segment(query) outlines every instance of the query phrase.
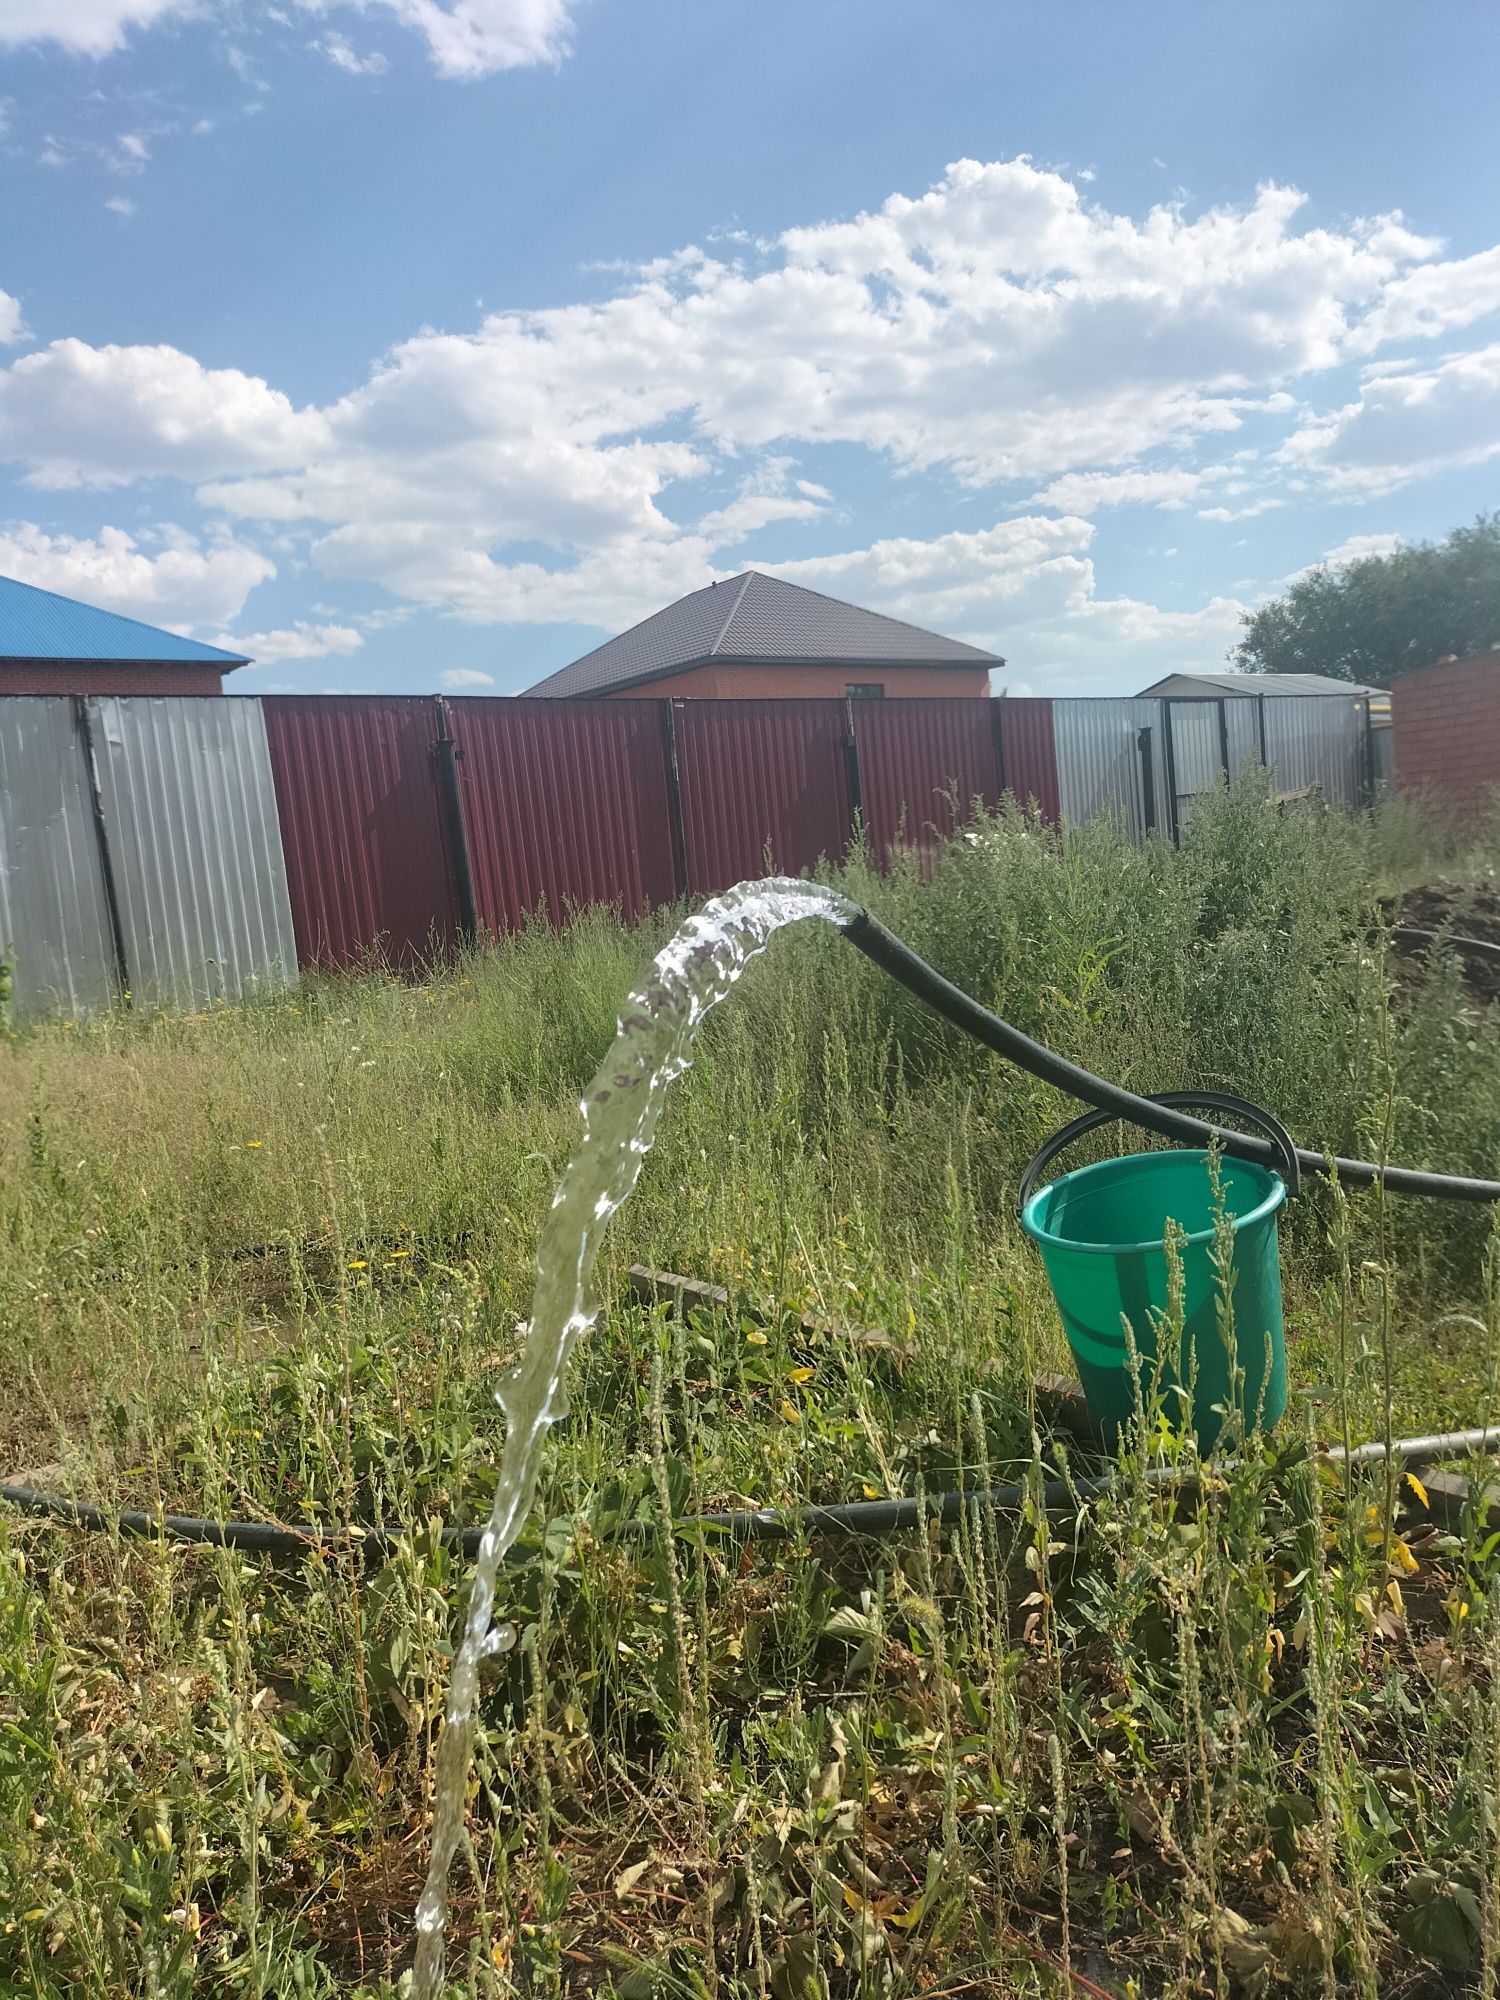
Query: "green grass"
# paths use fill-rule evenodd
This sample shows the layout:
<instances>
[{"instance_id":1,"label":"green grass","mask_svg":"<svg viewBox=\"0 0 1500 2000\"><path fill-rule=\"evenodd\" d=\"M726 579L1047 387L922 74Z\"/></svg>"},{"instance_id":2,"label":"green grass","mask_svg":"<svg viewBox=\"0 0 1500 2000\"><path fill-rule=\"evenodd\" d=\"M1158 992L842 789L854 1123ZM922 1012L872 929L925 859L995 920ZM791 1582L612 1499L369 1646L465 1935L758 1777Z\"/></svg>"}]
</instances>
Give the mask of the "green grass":
<instances>
[{"instance_id":1,"label":"green grass","mask_svg":"<svg viewBox=\"0 0 1500 2000\"><path fill-rule=\"evenodd\" d=\"M1436 1537L1393 1524L1383 1472L1341 1488L1305 1445L1492 1416L1500 1314L1487 1211L1311 1188L1284 1225L1294 1407L1276 1437L1180 1507L1135 1476L1147 1446L1125 1452L1119 1493L1064 1521L1037 1506L880 1542L790 1541L745 1549L636 1527L738 1503L776 1506L1057 1476L1082 1458L1038 1427L1031 1384L1067 1359L1049 1295L1011 1216L1019 1167L1075 1106L938 1024L818 925L782 936L712 1020L604 1258L605 1316L583 1347L535 1516L500 1600L523 1640L491 1665L452 1952L456 1991L796 2000L985 1994L1494 1993L1500 1973L1500 1576L1480 1525ZM501 1433L491 1385L518 1347L537 1225L576 1129L576 1101L669 917L632 932L591 911L558 935L540 926L417 986L371 974L188 1020L122 1018L13 1036L0 1052L0 1470L120 1504L398 1532L384 1564L340 1548L281 1563L0 1519L0 1995L388 1994L409 1962L434 1737L465 1574L435 1530L483 1515ZM930 883L851 859L841 884L961 985L1073 1058L1144 1091L1194 1083L1243 1091L1329 1150L1493 1175L1500 1170L1500 1019L1467 998L1451 961L1392 980L1367 931L1375 896L1438 870L1473 878L1493 861L1394 808L1369 821L1273 808L1251 783L1200 806L1183 849L1133 848L1105 823L1057 840L1010 812L954 841ZM635 1260L715 1279L745 1308L680 1319L630 1303L622 1273ZM843 1337L865 1327L912 1344L905 1358Z\"/></svg>"}]
</instances>

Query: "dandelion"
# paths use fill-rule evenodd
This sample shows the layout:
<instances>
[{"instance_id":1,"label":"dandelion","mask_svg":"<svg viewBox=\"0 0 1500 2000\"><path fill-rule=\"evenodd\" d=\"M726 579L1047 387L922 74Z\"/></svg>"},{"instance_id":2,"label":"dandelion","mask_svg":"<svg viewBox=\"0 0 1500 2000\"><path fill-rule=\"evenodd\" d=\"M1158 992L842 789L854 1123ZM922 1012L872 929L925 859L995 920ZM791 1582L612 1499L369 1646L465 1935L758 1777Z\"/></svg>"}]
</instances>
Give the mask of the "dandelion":
<instances>
[{"instance_id":1,"label":"dandelion","mask_svg":"<svg viewBox=\"0 0 1500 2000\"><path fill-rule=\"evenodd\" d=\"M807 1365L790 1370L788 1379L793 1383L800 1386L805 1384L811 1380L815 1372L814 1368Z\"/></svg>"},{"instance_id":2,"label":"dandelion","mask_svg":"<svg viewBox=\"0 0 1500 2000\"><path fill-rule=\"evenodd\" d=\"M346 1268L351 1271L361 1271L367 1269L367 1260L363 1259L355 1259L348 1262Z\"/></svg>"},{"instance_id":3,"label":"dandelion","mask_svg":"<svg viewBox=\"0 0 1500 2000\"><path fill-rule=\"evenodd\" d=\"M258 1138L244 1142L244 1150L257 1150L262 1149L264 1142Z\"/></svg>"}]
</instances>

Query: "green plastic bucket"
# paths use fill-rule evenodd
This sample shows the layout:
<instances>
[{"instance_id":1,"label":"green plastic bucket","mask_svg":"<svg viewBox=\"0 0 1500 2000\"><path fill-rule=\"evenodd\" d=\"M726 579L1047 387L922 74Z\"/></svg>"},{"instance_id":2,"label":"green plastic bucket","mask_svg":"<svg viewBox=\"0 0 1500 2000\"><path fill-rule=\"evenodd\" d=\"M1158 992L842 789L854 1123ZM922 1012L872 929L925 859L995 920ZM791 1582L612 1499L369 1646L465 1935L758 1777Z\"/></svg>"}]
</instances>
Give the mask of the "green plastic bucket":
<instances>
[{"instance_id":1,"label":"green plastic bucket","mask_svg":"<svg viewBox=\"0 0 1500 2000\"><path fill-rule=\"evenodd\" d=\"M1281 1128L1256 1108L1215 1094L1174 1093L1155 1102L1222 1106L1256 1118L1272 1133L1289 1175L1223 1153L1218 1160L1223 1203L1232 1231L1233 1358L1220 1327L1220 1282L1214 1267L1214 1200L1208 1150L1190 1149L1121 1156L1071 1172L1031 1193L1038 1170L1082 1132L1106 1120L1107 1113L1081 1118L1047 1144L1022 1178L1021 1221L1040 1250L1092 1416L1112 1441L1134 1418L1139 1404L1124 1323L1128 1322L1141 1371L1140 1394L1145 1400L1159 1378L1165 1412L1174 1425L1192 1430L1206 1453L1218 1438L1226 1410L1236 1406L1247 1429L1272 1427L1286 1409L1287 1388L1278 1232L1278 1211L1298 1180L1296 1152ZM1180 1252L1184 1295L1182 1353L1164 1358L1157 1378L1157 1325L1168 1303L1168 1222L1184 1231ZM1237 1389L1231 1377L1236 1363L1242 1378Z\"/></svg>"}]
</instances>

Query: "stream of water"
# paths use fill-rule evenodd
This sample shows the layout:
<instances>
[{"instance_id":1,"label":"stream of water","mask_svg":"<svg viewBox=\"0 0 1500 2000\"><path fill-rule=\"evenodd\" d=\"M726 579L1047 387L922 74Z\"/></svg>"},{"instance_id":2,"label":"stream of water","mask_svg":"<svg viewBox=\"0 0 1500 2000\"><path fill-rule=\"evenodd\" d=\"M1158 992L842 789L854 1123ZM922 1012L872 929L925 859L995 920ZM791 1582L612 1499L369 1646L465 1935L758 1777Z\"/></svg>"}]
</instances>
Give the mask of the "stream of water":
<instances>
[{"instance_id":1,"label":"stream of water","mask_svg":"<svg viewBox=\"0 0 1500 2000\"><path fill-rule=\"evenodd\" d=\"M563 1173L540 1234L535 1285L523 1357L496 1392L507 1423L494 1500L477 1557L462 1640L455 1657L437 1752L429 1872L416 1910L417 1946L411 2000L438 2000L444 1981L448 1877L464 1828L464 1803L473 1748L480 1664L515 1641L513 1629L492 1623L498 1568L531 1512L548 1428L567 1413L565 1374L572 1349L598 1313L590 1280L607 1223L633 1190L654 1136L668 1087L689 1065L691 1046L701 1021L779 929L810 917L842 926L856 914L852 904L816 884L776 877L737 886L688 919L656 958L646 981L625 1003L614 1043L581 1102L582 1136Z\"/></svg>"}]
</instances>

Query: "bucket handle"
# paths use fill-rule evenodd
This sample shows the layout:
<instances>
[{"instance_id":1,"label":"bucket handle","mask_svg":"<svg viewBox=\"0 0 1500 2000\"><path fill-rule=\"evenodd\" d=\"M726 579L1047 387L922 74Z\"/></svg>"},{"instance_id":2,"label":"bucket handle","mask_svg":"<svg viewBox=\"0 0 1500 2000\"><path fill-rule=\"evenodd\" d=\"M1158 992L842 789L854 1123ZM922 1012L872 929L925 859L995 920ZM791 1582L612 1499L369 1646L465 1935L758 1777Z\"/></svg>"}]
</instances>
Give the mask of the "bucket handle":
<instances>
[{"instance_id":1,"label":"bucket handle","mask_svg":"<svg viewBox=\"0 0 1500 2000\"><path fill-rule=\"evenodd\" d=\"M1153 1094L1148 1101L1170 1108L1199 1108L1228 1113L1255 1125L1268 1138L1278 1157L1278 1166L1289 1194L1295 1197L1301 1190L1301 1168L1295 1143L1281 1122L1272 1114L1240 1096L1209 1090L1187 1090ZM1122 1114L1110 1110L1093 1110L1070 1122L1045 1142L1022 1171L1017 1200L1017 1214L1021 1215L1042 1173L1063 1150L1089 1131L1120 1118Z\"/></svg>"}]
</instances>

